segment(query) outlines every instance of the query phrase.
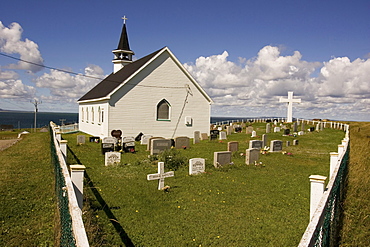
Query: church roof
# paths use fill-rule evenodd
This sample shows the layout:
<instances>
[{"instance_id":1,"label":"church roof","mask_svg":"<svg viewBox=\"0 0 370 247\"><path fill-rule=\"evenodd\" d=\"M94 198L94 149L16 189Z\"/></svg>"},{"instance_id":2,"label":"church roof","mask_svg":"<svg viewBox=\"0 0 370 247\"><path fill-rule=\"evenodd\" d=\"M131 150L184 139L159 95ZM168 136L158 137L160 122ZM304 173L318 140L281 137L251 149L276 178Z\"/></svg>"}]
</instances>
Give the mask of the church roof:
<instances>
[{"instance_id":1,"label":"church roof","mask_svg":"<svg viewBox=\"0 0 370 247\"><path fill-rule=\"evenodd\" d=\"M211 104L213 101L189 73L178 60L168 48L169 47L164 47L148 55L125 66L121 69L115 73L113 73L108 76L78 100L78 102L82 103L86 102L104 100L109 99L111 95L115 92L121 87L125 85L131 78L142 70L164 52L167 52L174 61L185 74L194 84L197 88Z\"/></svg>"},{"instance_id":2,"label":"church roof","mask_svg":"<svg viewBox=\"0 0 370 247\"><path fill-rule=\"evenodd\" d=\"M123 67L122 69L115 73L112 73L104 79L98 84L77 101L81 101L97 99L106 97L123 82L132 75L144 65L152 58L164 48L156 51L150 54Z\"/></svg>"},{"instance_id":3,"label":"church roof","mask_svg":"<svg viewBox=\"0 0 370 247\"><path fill-rule=\"evenodd\" d=\"M119 41L117 50L123 50L130 51L129 43L128 41L128 37L126 29L126 24L124 24L122 28L121 36Z\"/></svg>"}]
</instances>

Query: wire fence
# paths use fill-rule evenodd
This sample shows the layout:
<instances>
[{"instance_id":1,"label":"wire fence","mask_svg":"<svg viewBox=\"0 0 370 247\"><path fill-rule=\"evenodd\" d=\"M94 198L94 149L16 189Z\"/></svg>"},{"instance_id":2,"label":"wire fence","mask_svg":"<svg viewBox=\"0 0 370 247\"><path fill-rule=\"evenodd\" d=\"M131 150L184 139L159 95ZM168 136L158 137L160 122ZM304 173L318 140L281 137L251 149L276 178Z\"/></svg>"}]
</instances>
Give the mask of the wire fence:
<instances>
[{"instance_id":1,"label":"wire fence","mask_svg":"<svg viewBox=\"0 0 370 247\"><path fill-rule=\"evenodd\" d=\"M54 167L55 181L55 186L58 203L58 206L60 218L60 246L72 247L76 246L75 239L73 234L72 223L72 219L71 215L69 211L69 201L68 196L66 192L66 185L62 170L56 150L54 141L55 135L54 137L54 132L50 126L50 130L51 140L50 144L51 150L52 163Z\"/></svg>"},{"instance_id":2,"label":"wire fence","mask_svg":"<svg viewBox=\"0 0 370 247\"><path fill-rule=\"evenodd\" d=\"M338 246L340 232L343 215L343 204L347 182L348 168L350 148L349 140L344 153L340 158L340 161L332 177L328 184L327 188L322 197L321 201L304 234L298 247L309 246Z\"/></svg>"},{"instance_id":3,"label":"wire fence","mask_svg":"<svg viewBox=\"0 0 370 247\"><path fill-rule=\"evenodd\" d=\"M347 150L340 164L340 166L331 191L328 197L327 204L323 213L323 221L322 226L316 229L313 241L313 246L337 246L338 244L340 226L342 217L343 209L342 205L344 197L344 192L346 185L348 171L349 149L349 145Z\"/></svg>"}]
</instances>

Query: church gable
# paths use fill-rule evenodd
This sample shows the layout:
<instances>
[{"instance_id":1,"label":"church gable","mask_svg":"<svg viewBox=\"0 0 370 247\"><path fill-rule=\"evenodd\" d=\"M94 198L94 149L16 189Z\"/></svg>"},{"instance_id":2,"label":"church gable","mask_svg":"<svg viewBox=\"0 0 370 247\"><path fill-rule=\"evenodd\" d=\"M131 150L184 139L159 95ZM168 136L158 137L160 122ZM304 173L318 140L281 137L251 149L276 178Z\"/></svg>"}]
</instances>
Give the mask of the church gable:
<instances>
[{"instance_id":1,"label":"church gable","mask_svg":"<svg viewBox=\"0 0 370 247\"><path fill-rule=\"evenodd\" d=\"M158 53L163 49L154 52L132 63L127 65L120 70L116 73L112 73L103 80L77 101L79 102L91 100L107 99L107 97L125 81L141 68L145 64L151 59Z\"/></svg>"}]
</instances>

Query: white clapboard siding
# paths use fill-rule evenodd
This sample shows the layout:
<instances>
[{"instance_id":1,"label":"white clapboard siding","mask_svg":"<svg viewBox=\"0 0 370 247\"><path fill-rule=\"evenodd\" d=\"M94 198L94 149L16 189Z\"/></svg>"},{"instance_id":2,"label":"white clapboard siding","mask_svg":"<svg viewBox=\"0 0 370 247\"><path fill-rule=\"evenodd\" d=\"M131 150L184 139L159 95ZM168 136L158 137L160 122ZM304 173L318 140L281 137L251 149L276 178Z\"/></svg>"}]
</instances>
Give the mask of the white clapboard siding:
<instances>
[{"instance_id":1,"label":"white clapboard siding","mask_svg":"<svg viewBox=\"0 0 370 247\"><path fill-rule=\"evenodd\" d=\"M151 65L147 67L132 79L128 82L137 86L130 85L122 88L115 93L111 98L109 113L109 130L120 129L125 136L135 136L141 132L148 134L170 138L174 133L178 119L181 113L187 93L185 85L189 85L191 90L192 95L188 95L187 102L178 125L175 136L185 136L192 137L194 131L208 132L210 117L210 105L208 100L201 93L177 65L168 53L162 53ZM163 99L165 99L171 104L170 121L156 121L156 110L157 104ZM193 120L193 126L185 126L185 116L191 116Z\"/></svg>"},{"instance_id":2,"label":"white clapboard siding","mask_svg":"<svg viewBox=\"0 0 370 247\"><path fill-rule=\"evenodd\" d=\"M208 133L210 121L210 108L211 100L206 94L184 69L177 59L173 55L168 48L164 48L153 60L137 73L128 81L123 86L119 87L107 97L103 99L94 99L83 102L79 102L79 127L81 131L91 135L100 137L109 136L112 130L121 130L124 136L135 136L141 132L147 134L168 138L180 136L187 136L192 138L194 131L204 132ZM162 99L166 99L171 104L170 117L170 121L157 121L156 117L157 105ZM98 122L98 108L104 109L104 122ZM192 125L188 127L185 123L185 117L192 117ZM92 121L92 109L94 109L94 121ZM87 110L88 108L89 119L87 120ZM183 110L185 99L187 99L185 107Z\"/></svg>"}]
</instances>

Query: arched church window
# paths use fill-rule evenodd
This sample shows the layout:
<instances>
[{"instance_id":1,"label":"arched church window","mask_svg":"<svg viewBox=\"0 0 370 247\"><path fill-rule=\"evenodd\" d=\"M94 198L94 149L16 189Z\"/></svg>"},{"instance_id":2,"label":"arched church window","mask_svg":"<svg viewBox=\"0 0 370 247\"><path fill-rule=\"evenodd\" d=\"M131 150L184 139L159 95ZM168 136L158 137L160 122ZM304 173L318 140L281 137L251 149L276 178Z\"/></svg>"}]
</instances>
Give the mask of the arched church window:
<instances>
[{"instance_id":1,"label":"arched church window","mask_svg":"<svg viewBox=\"0 0 370 247\"><path fill-rule=\"evenodd\" d=\"M170 110L171 106L167 100L163 99L157 105L157 120L170 120Z\"/></svg>"},{"instance_id":2,"label":"arched church window","mask_svg":"<svg viewBox=\"0 0 370 247\"><path fill-rule=\"evenodd\" d=\"M92 106L91 113L92 118L91 119L92 123L94 123L94 109Z\"/></svg>"},{"instance_id":3,"label":"arched church window","mask_svg":"<svg viewBox=\"0 0 370 247\"><path fill-rule=\"evenodd\" d=\"M81 120L84 121L84 109L85 108L81 107Z\"/></svg>"}]
</instances>

